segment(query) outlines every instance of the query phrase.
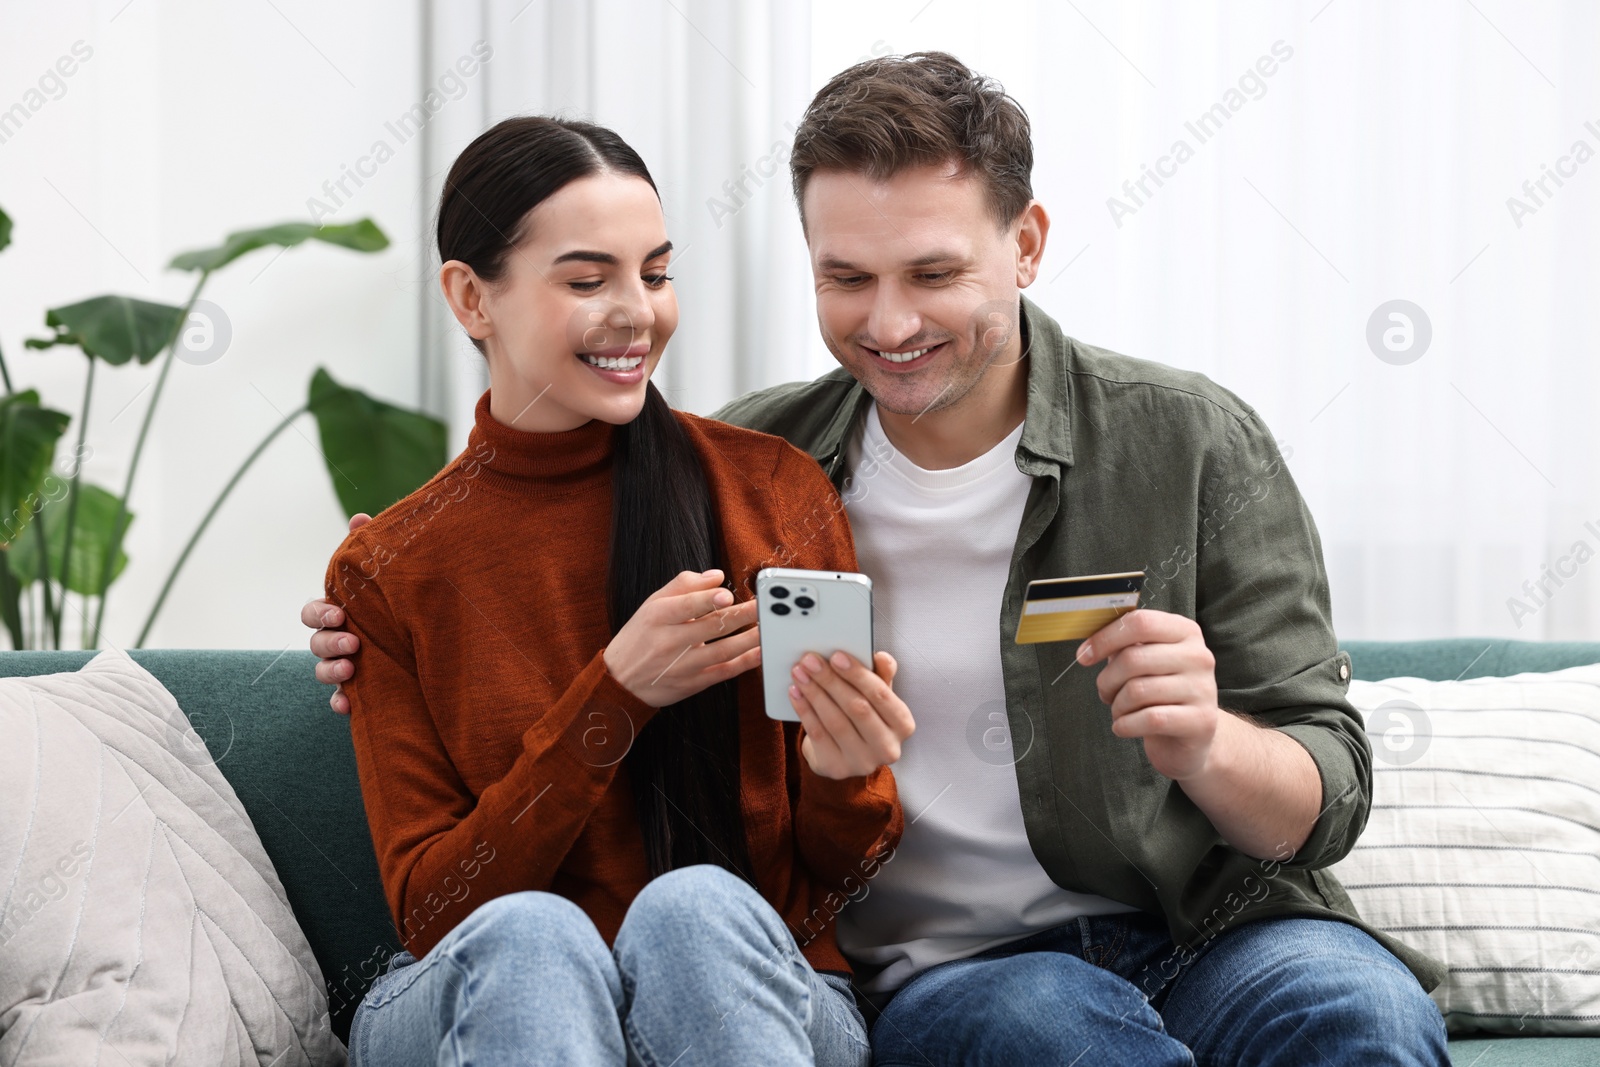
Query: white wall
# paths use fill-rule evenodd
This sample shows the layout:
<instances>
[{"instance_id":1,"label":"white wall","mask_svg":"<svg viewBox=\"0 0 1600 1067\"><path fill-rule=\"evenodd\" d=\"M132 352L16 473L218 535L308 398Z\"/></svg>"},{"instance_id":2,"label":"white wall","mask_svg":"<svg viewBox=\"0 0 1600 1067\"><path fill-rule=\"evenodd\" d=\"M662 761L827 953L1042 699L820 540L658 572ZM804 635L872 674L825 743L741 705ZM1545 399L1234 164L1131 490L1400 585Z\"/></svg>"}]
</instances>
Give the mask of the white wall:
<instances>
[{"instance_id":1,"label":"white wall","mask_svg":"<svg viewBox=\"0 0 1600 1067\"><path fill-rule=\"evenodd\" d=\"M296 0L235 4L176 0L7 6L0 16L0 107L10 107L78 40L94 50L59 98L47 102L0 149L0 202L17 222L13 245L0 255L0 339L15 383L39 387L47 404L77 415L85 360L71 350L24 351L21 339L43 334L43 310L109 291L182 304L193 278L164 268L174 253L215 243L230 229L308 217L307 200L357 158L418 95L416 17L409 4ZM417 403L418 169L415 145L403 146L353 197L339 220L371 214L395 242L385 253L367 257L318 245L254 253L214 277L206 293L232 320L232 347L207 367L175 363L137 477L127 549L132 561L109 601L104 639L119 646L132 642L176 553L232 470L278 420L302 401L315 366L397 403ZM320 589L326 563L345 527L308 416L280 438L240 485L190 560L149 643L177 647L304 647L297 608ZM100 368L90 421L87 478L118 492L158 367ZM77 612L68 612L67 633L77 634Z\"/></svg>"}]
</instances>

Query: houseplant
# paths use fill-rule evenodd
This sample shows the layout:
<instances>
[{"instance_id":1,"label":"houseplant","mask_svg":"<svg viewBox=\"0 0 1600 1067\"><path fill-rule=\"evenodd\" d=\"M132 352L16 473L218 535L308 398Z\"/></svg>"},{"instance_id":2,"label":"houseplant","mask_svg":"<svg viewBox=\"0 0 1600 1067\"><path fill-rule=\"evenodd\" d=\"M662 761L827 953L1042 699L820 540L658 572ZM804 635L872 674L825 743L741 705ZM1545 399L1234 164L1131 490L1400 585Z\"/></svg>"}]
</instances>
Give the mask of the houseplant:
<instances>
[{"instance_id":1,"label":"houseplant","mask_svg":"<svg viewBox=\"0 0 1600 1067\"><path fill-rule=\"evenodd\" d=\"M176 255L168 267L196 275L188 300L180 307L110 293L47 310L45 321L51 335L24 342L31 349L76 349L86 360L75 447L60 461L55 455L73 420L71 415L45 407L35 389L17 390L0 351L0 508L0 618L14 648L61 647L63 622L70 605L81 616L83 648L98 647L108 589L128 563L122 544L134 516L130 501L143 450L173 362L184 350L186 331L195 326L199 297L211 275L260 248L288 249L312 240L366 254L388 248L389 240L370 218L345 224L286 223L229 233L221 244ZM308 413L318 422L326 467L345 513L380 511L433 476L446 462L446 427L430 416L389 404L339 382L320 366L311 377L306 403L278 423L242 460L173 562L134 644L141 647L184 564L218 510L258 457L285 428ZM120 493L82 480L81 472L97 367L144 366L161 359ZM0 209L0 251L10 244L13 220ZM72 594L82 598L82 607L69 604Z\"/></svg>"}]
</instances>

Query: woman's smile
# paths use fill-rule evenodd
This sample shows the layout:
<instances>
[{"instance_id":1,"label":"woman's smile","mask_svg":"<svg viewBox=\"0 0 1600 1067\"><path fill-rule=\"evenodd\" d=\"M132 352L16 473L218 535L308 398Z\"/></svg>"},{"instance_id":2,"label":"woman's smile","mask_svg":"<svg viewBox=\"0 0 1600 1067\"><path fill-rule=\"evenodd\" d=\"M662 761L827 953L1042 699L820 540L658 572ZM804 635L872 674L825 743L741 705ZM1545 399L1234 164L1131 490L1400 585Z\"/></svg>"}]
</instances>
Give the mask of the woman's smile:
<instances>
[{"instance_id":1,"label":"woman's smile","mask_svg":"<svg viewBox=\"0 0 1600 1067\"><path fill-rule=\"evenodd\" d=\"M578 358L599 375L607 380L623 384L634 384L643 379L645 360L651 349L651 342L637 339L630 345L618 345L594 351L577 353Z\"/></svg>"}]
</instances>

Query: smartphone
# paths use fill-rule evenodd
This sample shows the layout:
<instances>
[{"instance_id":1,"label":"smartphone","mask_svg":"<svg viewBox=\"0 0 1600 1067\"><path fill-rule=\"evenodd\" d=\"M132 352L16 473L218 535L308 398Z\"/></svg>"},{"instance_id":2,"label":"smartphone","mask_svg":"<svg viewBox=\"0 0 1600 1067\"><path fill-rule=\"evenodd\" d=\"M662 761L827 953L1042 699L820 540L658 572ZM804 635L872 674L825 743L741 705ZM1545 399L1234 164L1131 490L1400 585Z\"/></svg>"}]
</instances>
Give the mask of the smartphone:
<instances>
[{"instance_id":1,"label":"smartphone","mask_svg":"<svg viewBox=\"0 0 1600 1067\"><path fill-rule=\"evenodd\" d=\"M756 588L766 715L775 720L798 721L788 696L794 665L809 651L826 658L841 650L870 667L873 661L872 583L869 577L859 573L767 567L756 574Z\"/></svg>"}]
</instances>

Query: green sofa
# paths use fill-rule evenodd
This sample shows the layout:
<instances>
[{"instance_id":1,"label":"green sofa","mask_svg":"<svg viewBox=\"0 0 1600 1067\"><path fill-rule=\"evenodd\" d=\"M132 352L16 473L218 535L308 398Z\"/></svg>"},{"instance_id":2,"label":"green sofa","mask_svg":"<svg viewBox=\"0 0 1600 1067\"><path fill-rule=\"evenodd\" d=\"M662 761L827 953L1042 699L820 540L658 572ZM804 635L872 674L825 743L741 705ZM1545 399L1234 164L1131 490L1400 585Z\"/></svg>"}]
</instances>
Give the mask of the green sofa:
<instances>
[{"instance_id":1,"label":"green sofa","mask_svg":"<svg viewBox=\"0 0 1600 1067\"><path fill-rule=\"evenodd\" d=\"M386 907L362 807L347 720L331 712L327 702L332 688L314 681L312 656L307 651L139 650L132 655L171 691L227 776L254 823L327 980L334 1030L344 1040L360 996L399 946ZM1428 642L1346 642L1358 678L1376 679L1406 675L1438 680L1543 671L1600 661L1600 643L1545 643L1482 639L1449 639ZM1457 1067L1537 1064L1541 1067L1600 1063L1600 1038L1460 1038L1450 1046ZM0 677L23 676L77 670L93 656L88 652L0 652Z\"/></svg>"}]
</instances>

